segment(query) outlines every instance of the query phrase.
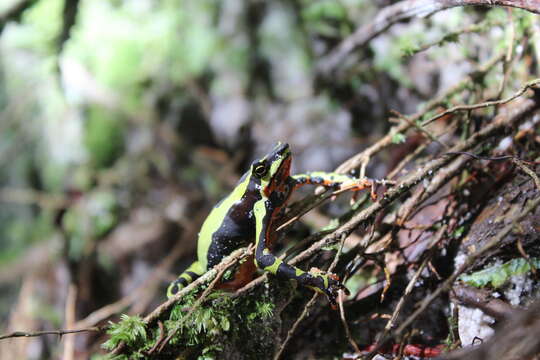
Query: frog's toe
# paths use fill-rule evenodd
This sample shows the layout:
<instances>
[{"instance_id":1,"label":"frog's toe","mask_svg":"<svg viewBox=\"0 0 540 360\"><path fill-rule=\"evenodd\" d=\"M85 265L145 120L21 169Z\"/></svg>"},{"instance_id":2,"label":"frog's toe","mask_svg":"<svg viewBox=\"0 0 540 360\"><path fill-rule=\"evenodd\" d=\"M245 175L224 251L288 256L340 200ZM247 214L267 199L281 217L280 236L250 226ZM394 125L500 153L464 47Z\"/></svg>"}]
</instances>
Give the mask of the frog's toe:
<instances>
[{"instance_id":1,"label":"frog's toe","mask_svg":"<svg viewBox=\"0 0 540 360\"><path fill-rule=\"evenodd\" d=\"M328 299L333 309L336 309L336 300L339 294L339 291L342 290L346 295L350 294L349 290L341 283L338 276L334 274L328 274L328 287L323 290Z\"/></svg>"}]
</instances>

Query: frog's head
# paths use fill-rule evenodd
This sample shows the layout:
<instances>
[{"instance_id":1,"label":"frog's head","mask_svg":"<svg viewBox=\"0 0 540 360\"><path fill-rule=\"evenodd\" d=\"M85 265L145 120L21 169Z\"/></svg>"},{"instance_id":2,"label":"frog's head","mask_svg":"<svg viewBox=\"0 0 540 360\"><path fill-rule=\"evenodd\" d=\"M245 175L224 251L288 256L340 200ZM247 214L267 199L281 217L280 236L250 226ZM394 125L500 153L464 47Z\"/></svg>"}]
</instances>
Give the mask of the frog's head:
<instances>
[{"instance_id":1,"label":"frog's head","mask_svg":"<svg viewBox=\"0 0 540 360\"><path fill-rule=\"evenodd\" d=\"M286 188L290 174L291 162L292 158L289 146L287 143L278 143L271 152L261 159L252 164L251 172L254 178L260 181L260 189L264 194L267 197L276 192L288 192Z\"/></svg>"}]
</instances>

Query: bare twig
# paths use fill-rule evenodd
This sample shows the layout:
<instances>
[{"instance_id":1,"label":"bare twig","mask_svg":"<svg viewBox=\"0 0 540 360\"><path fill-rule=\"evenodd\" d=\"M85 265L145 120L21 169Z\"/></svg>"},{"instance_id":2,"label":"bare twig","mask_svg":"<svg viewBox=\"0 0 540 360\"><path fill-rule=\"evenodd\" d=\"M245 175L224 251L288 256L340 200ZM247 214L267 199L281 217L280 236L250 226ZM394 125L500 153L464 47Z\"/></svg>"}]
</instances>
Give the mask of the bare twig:
<instances>
[{"instance_id":1,"label":"bare twig","mask_svg":"<svg viewBox=\"0 0 540 360\"><path fill-rule=\"evenodd\" d=\"M65 323L67 328L73 328L76 316L75 305L76 307L77 291L78 289L75 283L70 283L68 289L68 294L66 299L65 310ZM63 355L62 359L66 360L70 360L74 359L75 346L74 337L71 337L66 340L64 344Z\"/></svg>"},{"instance_id":2,"label":"bare twig","mask_svg":"<svg viewBox=\"0 0 540 360\"><path fill-rule=\"evenodd\" d=\"M508 321L495 333L493 337L481 345L473 347L467 347L455 351L442 357L441 360L481 360L498 359L502 360L521 359L535 359L540 351L540 338L538 335L540 332L540 301L536 300L527 310L514 310L510 316Z\"/></svg>"},{"instance_id":3,"label":"bare twig","mask_svg":"<svg viewBox=\"0 0 540 360\"><path fill-rule=\"evenodd\" d=\"M409 125L417 129L418 131L422 133L432 141L437 143L443 147L445 149L449 148L448 147L448 146L440 141L437 137L428 130L408 117L394 110L392 110L392 114L393 112L398 118L399 119L409 123Z\"/></svg>"},{"instance_id":4,"label":"bare twig","mask_svg":"<svg viewBox=\"0 0 540 360\"><path fill-rule=\"evenodd\" d=\"M413 55L427 50L435 46L440 46L447 42L452 42L456 41L457 37L464 34L478 33L484 31L490 27L502 25L502 21L492 21L491 19L487 19L480 23L467 26L456 31L451 32L447 33L441 38L435 41L427 43L422 44L417 47L413 49L405 55Z\"/></svg>"},{"instance_id":5,"label":"bare twig","mask_svg":"<svg viewBox=\"0 0 540 360\"><path fill-rule=\"evenodd\" d=\"M500 84L497 96L496 97L498 100L502 96L507 82L507 80L512 68L511 65L513 58L513 54L515 38L515 26L513 18L511 9L507 9L508 19L510 24L506 28L509 32L509 36L506 55L503 62L503 78Z\"/></svg>"},{"instance_id":6,"label":"bare twig","mask_svg":"<svg viewBox=\"0 0 540 360\"><path fill-rule=\"evenodd\" d=\"M105 327L93 327L84 329L68 330L60 330L40 331L32 332L16 331L8 334L0 335L0 340L11 338L22 337L37 337L47 335L56 335L61 336L69 334L73 334L85 332L101 332L107 329L106 325Z\"/></svg>"},{"instance_id":7,"label":"bare twig","mask_svg":"<svg viewBox=\"0 0 540 360\"><path fill-rule=\"evenodd\" d=\"M513 157L512 162L524 172L532 178L535 184L536 188L540 191L540 180L538 176L535 172L525 165L525 162L517 158Z\"/></svg>"},{"instance_id":8,"label":"bare twig","mask_svg":"<svg viewBox=\"0 0 540 360\"><path fill-rule=\"evenodd\" d=\"M303 311L292 326L287 333L286 339L284 341L281 345L278 351L274 357L274 360L280 359L283 352L286 346L289 342L302 320L306 317L309 311L314 304L316 300L319 295L316 291L311 298L305 306Z\"/></svg>"},{"instance_id":9,"label":"bare twig","mask_svg":"<svg viewBox=\"0 0 540 360\"><path fill-rule=\"evenodd\" d=\"M484 102L476 104L468 105L461 105L455 106L440 113L426 120L422 124L424 126L432 122L450 114L463 111L467 111L499 105L505 104L510 102L516 99L524 94L528 89L533 88L540 84L540 79L534 79L526 84L518 91L510 97L504 99Z\"/></svg>"},{"instance_id":10,"label":"bare twig","mask_svg":"<svg viewBox=\"0 0 540 360\"><path fill-rule=\"evenodd\" d=\"M222 268L230 266L230 261L240 261L253 253L253 249L242 248L235 251L212 269L207 272L196 280L181 290L166 302L162 304L144 318L145 324L150 325L154 323L172 309L172 307L184 297L184 295L190 292L204 283L205 283L214 279Z\"/></svg>"}]
</instances>

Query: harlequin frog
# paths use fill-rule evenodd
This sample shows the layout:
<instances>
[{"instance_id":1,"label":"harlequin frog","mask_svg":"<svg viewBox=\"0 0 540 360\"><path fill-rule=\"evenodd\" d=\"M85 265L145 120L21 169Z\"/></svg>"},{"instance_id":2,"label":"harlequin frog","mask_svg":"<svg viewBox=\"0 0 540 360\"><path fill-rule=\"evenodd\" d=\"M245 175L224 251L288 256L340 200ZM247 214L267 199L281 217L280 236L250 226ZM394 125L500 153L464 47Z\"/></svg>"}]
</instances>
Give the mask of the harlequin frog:
<instances>
[{"instance_id":1,"label":"harlequin frog","mask_svg":"<svg viewBox=\"0 0 540 360\"><path fill-rule=\"evenodd\" d=\"M293 279L303 285L325 294L334 307L338 289L346 290L336 275L313 270L305 271L290 265L274 256L270 250L276 236L275 225L281 210L286 204L293 190L308 183L333 188L360 190L373 186L372 180L366 179L359 179L346 175L334 173L316 172L291 176L290 172L292 156L289 145L285 143L278 143L273 150L261 159L254 161L247 172L243 175L233 190L214 207L204 222L198 236L198 259L169 286L167 294L169 298L213 267L235 250L255 242L255 255L241 264L233 280L222 283L221 288L238 288L250 281L257 268L267 271L284 279Z\"/></svg>"}]
</instances>

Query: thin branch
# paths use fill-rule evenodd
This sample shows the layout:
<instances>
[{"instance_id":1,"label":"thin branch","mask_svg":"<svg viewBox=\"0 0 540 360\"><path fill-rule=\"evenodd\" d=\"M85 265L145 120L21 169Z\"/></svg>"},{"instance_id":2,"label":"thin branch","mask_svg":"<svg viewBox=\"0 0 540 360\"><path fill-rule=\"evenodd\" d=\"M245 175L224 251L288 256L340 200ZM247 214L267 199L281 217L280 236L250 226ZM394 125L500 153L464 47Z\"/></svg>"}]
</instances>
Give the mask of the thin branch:
<instances>
[{"instance_id":1,"label":"thin branch","mask_svg":"<svg viewBox=\"0 0 540 360\"><path fill-rule=\"evenodd\" d=\"M424 134L427 137L433 142L435 142L442 146L445 150L449 147L448 146L439 140L436 135L432 134L429 130L426 129L421 125L414 121L413 121L408 117L402 114L401 114L395 110L392 110L392 114L393 112L398 118L399 119L409 123L410 126L415 128L420 132Z\"/></svg>"},{"instance_id":2,"label":"thin branch","mask_svg":"<svg viewBox=\"0 0 540 360\"><path fill-rule=\"evenodd\" d=\"M488 72L498 63L504 58L504 54L500 53L495 55L490 59L481 65L474 71L470 73L455 85L436 98L426 103L422 110L412 115L408 116L409 120L413 123L420 119L429 111L444 103L448 97L460 91L477 78ZM371 156L379 152L392 144L392 140L395 134L403 133L412 127L411 123L405 122L391 129L388 134L372 145L361 152L342 163L335 171L339 173L346 173L356 168L361 165L367 164Z\"/></svg>"},{"instance_id":3,"label":"thin branch","mask_svg":"<svg viewBox=\"0 0 540 360\"><path fill-rule=\"evenodd\" d=\"M453 42L457 41L458 36L466 34L477 33L482 32L486 30L491 27L498 26L502 25L503 23L499 21L495 21L488 19L480 23L471 25L452 32L447 33L441 38L435 41L430 42L419 45L415 48L407 52L406 56L411 56L427 50L435 46L441 46L447 42Z\"/></svg>"},{"instance_id":4,"label":"thin branch","mask_svg":"<svg viewBox=\"0 0 540 360\"><path fill-rule=\"evenodd\" d=\"M345 39L328 55L321 60L318 66L320 72L324 74L329 74L341 66L348 55L355 50L366 45L371 40L385 31L393 25L399 22L415 17L426 17L440 11L459 6L486 6L490 7L499 6L513 7L520 8L535 13L540 14L540 2L525 0L405 0L386 7L380 10L371 22L360 27L352 34Z\"/></svg>"},{"instance_id":5,"label":"thin branch","mask_svg":"<svg viewBox=\"0 0 540 360\"><path fill-rule=\"evenodd\" d=\"M220 263L193 282L181 290L166 302L162 304L144 318L145 324L152 325L168 313L176 303L178 303L185 295L201 285L214 279L222 267L228 267L229 261L233 260L241 260L252 254L254 252L246 248L242 248L233 252L231 255L227 257Z\"/></svg>"},{"instance_id":6,"label":"thin branch","mask_svg":"<svg viewBox=\"0 0 540 360\"><path fill-rule=\"evenodd\" d=\"M497 320L503 320L511 314L516 308L501 299L493 298L491 290L477 288L460 283L453 285L451 294L451 298L458 303L466 306L480 309L481 311Z\"/></svg>"},{"instance_id":7,"label":"thin branch","mask_svg":"<svg viewBox=\"0 0 540 360\"><path fill-rule=\"evenodd\" d=\"M68 330L60 330L40 331L32 332L16 331L8 334L0 335L0 340L19 337L37 337L47 335L56 335L61 336L69 334L73 334L85 332L102 332L109 327L105 326L103 327L93 327L84 329Z\"/></svg>"},{"instance_id":8,"label":"thin branch","mask_svg":"<svg viewBox=\"0 0 540 360\"><path fill-rule=\"evenodd\" d=\"M434 116L423 122L422 125L424 126L436 120L456 112L463 111L467 111L499 105L503 105L512 101L523 95L528 89L534 88L538 85L540 85L540 79L534 79L523 86L521 89L511 96L505 99L484 102L476 104L468 105L458 105L446 110L445 111Z\"/></svg>"},{"instance_id":9,"label":"thin branch","mask_svg":"<svg viewBox=\"0 0 540 360\"><path fill-rule=\"evenodd\" d=\"M286 346L289 342L301 322L307 315L309 311L314 304L316 300L319 295L316 291L306 305L303 311L289 330L287 334L286 338L280 347L273 359L275 360L279 360Z\"/></svg>"},{"instance_id":10,"label":"thin branch","mask_svg":"<svg viewBox=\"0 0 540 360\"><path fill-rule=\"evenodd\" d=\"M535 184L536 188L540 191L540 180L538 176L535 172L525 165L526 162L514 157L513 159L512 157L512 162L524 172L532 178Z\"/></svg>"}]
</instances>

